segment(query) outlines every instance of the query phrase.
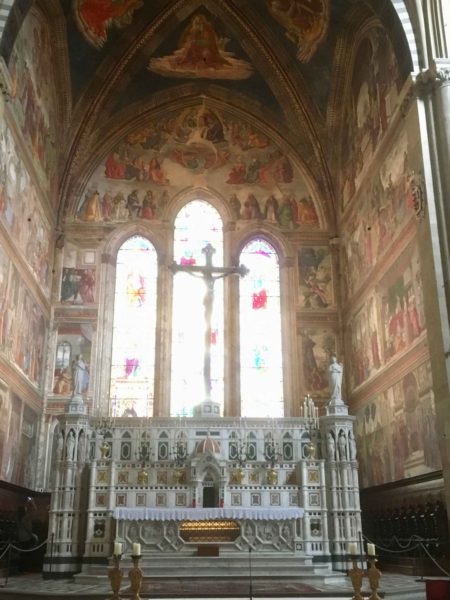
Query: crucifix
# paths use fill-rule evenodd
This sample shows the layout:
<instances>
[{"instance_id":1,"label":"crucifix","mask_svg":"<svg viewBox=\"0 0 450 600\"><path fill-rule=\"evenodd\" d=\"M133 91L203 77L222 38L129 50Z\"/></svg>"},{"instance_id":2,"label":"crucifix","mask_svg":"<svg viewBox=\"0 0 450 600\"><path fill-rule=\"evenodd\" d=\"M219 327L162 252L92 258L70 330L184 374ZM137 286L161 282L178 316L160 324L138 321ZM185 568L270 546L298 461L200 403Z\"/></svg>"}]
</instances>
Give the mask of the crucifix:
<instances>
[{"instance_id":1,"label":"crucifix","mask_svg":"<svg viewBox=\"0 0 450 600\"><path fill-rule=\"evenodd\" d=\"M204 348L204 365L203 370L205 393L205 399L210 401L211 381L211 337L212 329L211 325L214 296L214 284L217 279L223 278L233 274L238 274L242 277L246 275L249 271L243 264L238 267L220 267L212 265L212 259L216 249L209 243L201 250L205 257L205 266L191 265L180 265L174 262L168 267L174 275L177 272L185 272L196 277L200 277L204 280L206 287L206 291L203 303L204 305L205 325Z\"/></svg>"}]
</instances>

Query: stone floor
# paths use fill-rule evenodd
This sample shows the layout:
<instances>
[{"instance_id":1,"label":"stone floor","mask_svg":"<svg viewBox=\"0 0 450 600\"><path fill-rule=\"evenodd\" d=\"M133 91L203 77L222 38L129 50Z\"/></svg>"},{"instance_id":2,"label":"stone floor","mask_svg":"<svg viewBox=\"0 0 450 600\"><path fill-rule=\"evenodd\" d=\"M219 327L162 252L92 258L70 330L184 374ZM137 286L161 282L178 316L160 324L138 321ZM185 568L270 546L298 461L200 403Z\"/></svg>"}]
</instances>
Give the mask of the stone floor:
<instances>
[{"instance_id":1,"label":"stone floor","mask_svg":"<svg viewBox=\"0 0 450 600\"><path fill-rule=\"evenodd\" d=\"M146 582L141 593L141 600L161 598L193 598L242 598L259 597L267 599L274 598L320 598L324 600L335 600L339 598L352 598L351 582L346 578L343 583L336 583L325 586L309 585L298 580L284 578L279 580L259 578L252 581L252 591L247 578L236 578L225 580L203 578L186 580L173 578L169 579L156 579ZM40 574L24 574L0 580L0 600L37 599L41 600L67 597L71 600L104 600L111 597L111 589L106 578L94 585L77 583L73 580L43 580ZM380 595L387 599L404 600L426 600L425 583L412 576L389 574L382 575ZM130 591L128 581L124 579L121 594L121 598L130 598ZM364 598L368 598L370 593L366 587L362 589Z\"/></svg>"}]
</instances>

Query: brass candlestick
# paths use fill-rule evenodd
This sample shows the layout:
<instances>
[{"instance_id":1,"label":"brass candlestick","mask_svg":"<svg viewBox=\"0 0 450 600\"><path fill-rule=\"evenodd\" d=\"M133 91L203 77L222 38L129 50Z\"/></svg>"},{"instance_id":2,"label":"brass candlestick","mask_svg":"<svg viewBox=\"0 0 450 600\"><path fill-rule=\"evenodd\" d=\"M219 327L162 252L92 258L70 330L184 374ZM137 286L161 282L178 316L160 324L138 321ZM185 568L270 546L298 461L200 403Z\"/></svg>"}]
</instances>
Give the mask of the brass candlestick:
<instances>
[{"instance_id":1,"label":"brass candlestick","mask_svg":"<svg viewBox=\"0 0 450 600\"><path fill-rule=\"evenodd\" d=\"M121 555L113 555L113 566L108 572L108 576L110 580L111 587L113 594L110 600L120 600L120 596L119 594L123 575L123 571L120 566Z\"/></svg>"},{"instance_id":2,"label":"brass candlestick","mask_svg":"<svg viewBox=\"0 0 450 600\"><path fill-rule=\"evenodd\" d=\"M377 569L376 564L377 560L376 556L369 556L368 561L370 565L367 571L371 593L368 600L382 600L378 594L381 572Z\"/></svg>"},{"instance_id":3,"label":"brass candlestick","mask_svg":"<svg viewBox=\"0 0 450 600\"><path fill-rule=\"evenodd\" d=\"M128 574L130 580L131 592L132 592L131 599L134 600L141 600L140 594L139 594L141 587L143 576L143 572L139 567L140 555L133 555L132 557L133 565Z\"/></svg>"},{"instance_id":4,"label":"brass candlestick","mask_svg":"<svg viewBox=\"0 0 450 600\"><path fill-rule=\"evenodd\" d=\"M363 581L364 571L360 568L358 566L357 562L359 557L356 555L351 555L352 565L352 569L350 569L348 573L351 580L352 585L354 593L352 600L364 600L361 591Z\"/></svg>"}]
</instances>

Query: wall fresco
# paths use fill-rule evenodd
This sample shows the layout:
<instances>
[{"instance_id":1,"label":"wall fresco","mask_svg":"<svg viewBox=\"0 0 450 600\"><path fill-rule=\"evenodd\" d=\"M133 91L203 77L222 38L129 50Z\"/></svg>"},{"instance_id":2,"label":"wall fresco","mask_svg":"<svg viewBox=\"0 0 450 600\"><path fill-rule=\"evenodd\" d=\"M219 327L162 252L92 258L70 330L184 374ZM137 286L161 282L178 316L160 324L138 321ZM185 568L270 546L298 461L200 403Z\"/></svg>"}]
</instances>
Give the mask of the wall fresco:
<instances>
[{"instance_id":1,"label":"wall fresco","mask_svg":"<svg viewBox=\"0 0 450 600\"><path fill-rule=\"evenodd\" d=\"M351 389L361 384L389 363L394 357L411 348L415 341L425 334L425 321L423 305L423 294L418 249L414 246L398 257L395 266L384 275L369 298L351 319L346 327L347 346L350 350L349 371L349 381Z\"/></svg>"},{"instance_id":2,"label":"wall fresco","mask_svg":"<svg viewBox=\"0 0 450 600\"><path fill-rule=\"evenodd\" d=\"M44 189L51 192L56 189L56 181L55 112L56 100L55 84L53 79L54 67L54 58L50 31L46 19L34 8L28 12L16 39L8 65L13 85L13 96L12 107L16 116L36 172Z\"/></svg>"},{"instance_id":3,"label":"wall fresco","mask_svg":"<svg viewBox=\"0 0 450 600\"><path fill-rule=\"evenodd\" d=\"M81 249L67 241L64 248L64 255L60 293L60 302L64 304L87 305L95 303L96 299L96 250Z\"/></svg>"},{"instance_id":4,"label":"wall fresco","mask_svg":"<svg viewBox=\"0 0 450 600\"><path fill-rule=\"evenodd\" d=\"M397 106L399 93L403 83L390 41L382 30L373 28L360 43L353 62L354 67L347 105L341 156L346 158L342 168L342 184L341 188L342 202L344 207L352 198L363 181L372 158L389 125L392 116Z\"/></svg>"},{"instance_id":5,"label":"wall fresco","mask_svg":"<svg viewBox=\"0 0 450 600\"><path fill-rule=\"evenodd\" d=\"M51 274L50 269L52 233L50 224L44 213L35 187L32 183L11 132L4 120L0 120L0 220L14 241L15 248L21 253L29 265L34 276L46 295L50 296L50 284Z\"/></svg>"},{"instance_id":6,"label":"wall fresco","mask_svg":"<svg viewBox=\"0 0 450 600\"><path fill-rule=\"evenodd\" d=\"M329 247L322 246L320 247L302 247L298 253L299 282L300 290L300 308L320 309L334 306L333 291L331 253Z\"/></svg>"},{"instance_id":7,"label":"wall fresco","mask_svg":"<svg viewBox=\"0 0 450 600\"><path fill-rule=\"evenodd\" d=\"M416 211L414 196L417 184L417 170L413 167L417 162L417 147L416 140L410 141L408 133L409 128L405 128L396 138L395 146L388 152L385 159L373 178L362 189L345 220L343 239L343 267L346 284L344 288L345 295L348 299L357 291L371 270L387 252L404 227L413 219Z\"/></svg>"},{"instance_id":8,"label":"wall fresco","mask_svg":"<svg viewBox=\"0 0 450 600\"><path fill-rule=\"evenodd\" d=\"M371 400L356 413L356 423L355 430L358 448L358 457L363 488L421 475L441 469L441 464L435 428L435 413L430 364L426 363L407 375L397 383Z\"/></svg>"},{"instance_id":9,"label":"wall fresco","mask_svg":"<svg viewBox=\"0 0 450 600\"><path fill-rule=\"evenodd\" d=\"M110 152L102 164L98 167L76 209L75 219L86 223L126 221L132 219L160 219L171 198L182 189L197 186L218 190L228 203L233 218L240 224L250 221L265 222L284 230L317 229L321 227L318 208L308 191L304 178L291 159L259 129L202 104L149 124L128 136Z\"/></svg>"},{"instance_id":10,"label":"wall fresco","mask_svg":"<svg viewBox=\"0 0 450 600\"><path fill-rule=\"evenodd\" d=\"M321 396L326 397L329 391L328 378L328 370L331 355L336 352L336 336L334 331L315 328L305 329L300 332L302 364L303 379L302 384L305 393L310 393L313 397Z\"/></svg>"},{"instance_id":11,"label":"wall fresco","mask_svg":"<svg viewBox=\"0 0 450 600\"><path fill-rule=\"evenodd\" d=\"M26 375L32 383L39 387L42 385L43 365L46 337L46 332L48 324L40 308L22 281L16 268L10 265L5 295L1 304L0 321L1 325L0 334L0 351Z\"/></svg>"},{"instance_id":12,"label":"wall fresco","mask_svg":"<svg viewBox=\"0 0 450 600\"><path fill-rule=\"evenodd\" d=\"M93 330L91 324L64 323L60 325L58 329L57 345L55 358L55 362L53 386L53 393L57 395L66 396L70 396L72 392L73 367L77 356L81 355L89 367L91 355L92 339ZM89 384L89 377L87 377L87 388Z\"/></svg>"}]
</instances>

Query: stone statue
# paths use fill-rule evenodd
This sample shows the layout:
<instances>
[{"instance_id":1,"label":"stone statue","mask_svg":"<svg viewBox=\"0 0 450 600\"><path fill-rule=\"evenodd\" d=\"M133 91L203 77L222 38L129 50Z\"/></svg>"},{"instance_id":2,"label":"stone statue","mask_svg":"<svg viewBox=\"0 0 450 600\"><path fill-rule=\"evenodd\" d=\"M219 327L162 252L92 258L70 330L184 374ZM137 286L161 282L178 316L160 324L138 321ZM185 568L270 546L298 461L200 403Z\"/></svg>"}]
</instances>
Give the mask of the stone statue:
<instances>
[{"instance_id":1,"label":"stone statue","mask_svg":"<svg viewBox=\"0 0 450 600\"><path fill-rule=\"evenodd\" d=\"M336 355L331 355L331 361L329 367L329 378L330 400L330 404L343 404L342 395L342 387L343 367L342 363L337 362L337 358Z\"/></svg>"},{"instance_id":2,"label":"stone statue","mask_svg":"<svg viewBox=\"0 0 450 600\"><path fill-rule=\"evenodd\" d=\"M66 443L66 460L71 461L72 461L74 457L75 439L73 431L71 430L67 438Z\"/></svg>"},{"instance_id":3,"label":"stone statue","mask_svg":"<svg viewBox=\"0 0 450 600\"><path fill-rule=\"evenodd\" d=\"M59 461L62 459L63 448L64 442L63 436L61 432L59 432L57 437L56 446L56 460Z\"/></svg>"},{"instance_id":4,"label":"stone statue","mask_svg":"<svg viewBox=\"0 0 450 600\"><path fill-rule=\"evenodd\" d=\"M80 434L78 442L77 453L77 461L80 462L84 461L85 458L86 440L83 430Z\"/></svg>"},{"instance_id":5,"label":"stone statue","mask_svg":"<svg viewBox=\"0 0 450 600\"><path fill-rule=\"evenodd\" d=\"M350 460L356 460L357 450L356 445L356 441L352 432L350 432L349 435L349 456Z\"/></svg>"},{"instance_id":6,"label":"stone statue","mask_svg":"<svg viewBox=\"0 0 450 600\"><path fill-rule=\"evenodd\" d=\"M334 461L335 459L335 441L330 431L327 435L327 446L328 456L330 460Z\"/></svg>"},{"instance_id":7,"label":"stone statue","mask_svg":"<svg viewBox=\"0 0 450 600\"><path fill-rule=\"evenodd\" d=\"M347 442L345 434L341 431L338 438L338 446L339 456L340 460L346 460L347 458Z\"/></svg>"},{"instance_id":8,"label":"stone statue","mask_svg":"<svg viewBox=\"0 0 450 600\"><path fill-rule=\"evenodd\" d=\"M81 396L87 390L89 382L89 372L88 367L81 354L76 356L76 358L73 364L73 396Z\"/></svg>"}]
</instances>

